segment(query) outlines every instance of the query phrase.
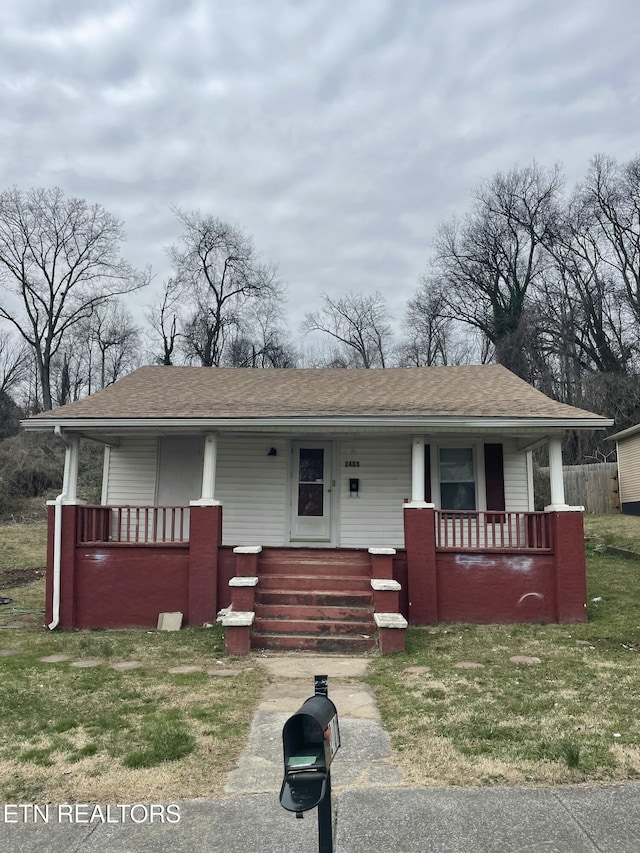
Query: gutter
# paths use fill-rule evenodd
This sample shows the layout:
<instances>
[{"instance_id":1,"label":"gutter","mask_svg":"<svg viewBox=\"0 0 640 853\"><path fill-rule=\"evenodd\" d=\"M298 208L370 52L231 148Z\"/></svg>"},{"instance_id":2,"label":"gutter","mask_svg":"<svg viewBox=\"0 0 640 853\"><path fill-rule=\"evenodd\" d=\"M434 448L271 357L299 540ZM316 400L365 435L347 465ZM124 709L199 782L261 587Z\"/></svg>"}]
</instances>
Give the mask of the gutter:
<instances>
[{"instance_id":1,"label":"gutter","mask_svg":"<svg viewBox=\"0 0 640 853\"><path fill-rule=\"evenodd\" d=\"M315 428L330 429L374 427L382 429L441 430L461 429L468 430L479 429L490 430L573 429L605 429L614 425L614 420L595 415L591 417L556 417L426 416L394 415L370 416L337 415L332 416L216 417L193 418L187 417L79 418L52 418L35 417L21 421L21 427L27 431L45 431L59 428L70 428L77 432L83 430L117 431L133 429L144 429L148 431L186 429L242 429L246 430L276 428Z\"/></svg>"}]
</instances>

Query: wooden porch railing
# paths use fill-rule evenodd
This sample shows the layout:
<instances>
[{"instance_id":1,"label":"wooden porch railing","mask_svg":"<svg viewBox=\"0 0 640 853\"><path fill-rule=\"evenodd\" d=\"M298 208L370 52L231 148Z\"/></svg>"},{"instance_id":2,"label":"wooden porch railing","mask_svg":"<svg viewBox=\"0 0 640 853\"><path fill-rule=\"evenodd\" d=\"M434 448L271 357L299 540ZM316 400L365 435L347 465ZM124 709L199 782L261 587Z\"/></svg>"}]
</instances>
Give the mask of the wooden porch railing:
<instances>
[{"instance_id":1,"label":"wooden porch railing","mask_svg":"<svg viewBox=\"0 0 640 853\"><path fill-rule=\"evenodd\" d=\"M82 505L78 508L77 544L93 544L102 543L134 545L185 543L189 541L189 508L180 506L108 506Z\"/></svg>"},{"instance_id":2,"label":"wooden porch railing","mask_svg":"<svg viewBox=\"0 0 640 853\"><path fill-rule=\"evenodd\" d=\"M436 510L436 547L440 550L498 550L503 551L522 550L550 552L551 544L549 514L541 512L481 512ZM77 544L89 544L108 543L118 545L187 543L189 539L189 507L177 506L122 506L78 505Z\"/></svg>"},{"instance_id":3,"label":"wooden porch railing","mask_svg":"<svg viewBox=\"0 0 640 853\"><path fill-rule=\"evenodd\" d=\"M551 548L551 541L549 515L543 512L480 512L436 510L436 547L440 550L491 550L510 551L515 550L544 551L549 552Z\"/></svg>"}]
</instances>

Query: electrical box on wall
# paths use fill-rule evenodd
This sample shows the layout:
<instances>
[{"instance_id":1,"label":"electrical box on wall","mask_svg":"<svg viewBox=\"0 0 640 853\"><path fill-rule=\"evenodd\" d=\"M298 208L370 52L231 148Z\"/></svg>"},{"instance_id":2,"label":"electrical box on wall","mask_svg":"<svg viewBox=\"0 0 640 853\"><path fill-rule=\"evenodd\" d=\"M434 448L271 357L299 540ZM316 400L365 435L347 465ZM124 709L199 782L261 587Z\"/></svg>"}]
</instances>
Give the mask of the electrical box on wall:
<instances>
[{"instance_id":1,"label":"electrical box on wall","mask_svg":"<svg viewBox=\"0 0 640 853\"><path fill-rule=\"evenodd\" d=\"M349 478L349 492L351 497L359 497L359 478Z\"/></svg>"}]
</instances>

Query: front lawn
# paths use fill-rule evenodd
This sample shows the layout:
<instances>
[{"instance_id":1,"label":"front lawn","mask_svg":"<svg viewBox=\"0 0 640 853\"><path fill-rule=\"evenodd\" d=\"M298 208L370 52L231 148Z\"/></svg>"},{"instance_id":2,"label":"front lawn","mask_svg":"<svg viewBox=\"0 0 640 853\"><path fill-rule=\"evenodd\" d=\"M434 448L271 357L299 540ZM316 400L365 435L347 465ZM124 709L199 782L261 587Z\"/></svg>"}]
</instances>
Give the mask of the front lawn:
<instances>
[{"instance_id":1,"label":"front lawn","mask_svg":"<svg viewBox=\"0 0 640 853\"><path fill-rule=\"evenodd\" d=\"M0 598L12 600L0 607L0 672L3 690L0 699L0 802L165 802L191 797L215 797L221 795L226 777L244 748L250 723L267 675L253 660L230 661L224 657L224 640L221 628L159 632L146 630L50 632L44 628L44 602L45 524L0 524ZM175 667L198 667L193 671L171 672Z\"/></svg>"},{"instance_id":2,"label":"front lawn","mask_svg":"<svg viewBox=\"0 0 640 853\"><path fill-rule=\"evenodd\" d=\"M262 670L248 661L225 661L222 630L216 629L186 629L180 632L131 631L51 632L5 628L0 634L0 666L3 688L0 700L0 799L5 802L166 802L184 798L220 796L226 776L241 753L256 704L266 678Z\"/></svg>"},{"instance_id":3,"label":"front lawn","mask_svg":"<svg viewBox=\"0 0 640 853\"><path fill-rule=\"evenodd\" d=\"M373 688L396 755L412 783L419 785L539 785L640 779L640 561L599 554L588 545L588 623L580 625L510 625L504 626L438 625L407 631L407 653L374 660L367 680ZM625 536L616 538L617 527L597 523L598 531L612 530L610 541L628 548L640 540L640 518L629 521L618 515ZM586 528L595 525L588 516ZM518 656L529 662L513 662Z\"/></svg>"},{"instance_id":4,"label":"front lawn","mask_svg":"<svg viewBox=\"0 0 640 853\"><path fill-rule=\"evenodd\" d=\"M180 632L132 631L47 632L44 628L43 525L0 526L0 543L14 545L0 571L0 595L13 600L0 608L0 652L18 652L0 656L3 691L0 701L0 799L6 802L115 802L162 801L221 795L226 775L242 752L266 675L257 657L226 661L221 629L186 629ZM547 785L640 779L640 561L601 554L597 549L599 540L631 550L640 550L640 520L619 516L586 516L588 543L588 624L483 626L441 624L407 631L407 654L372 658L367 682L373 687L398 762L415 785ZM178 665L200 667L197 672L169 672ZM113 668L133 661L141 665L135 669ZM66 658L54 663L41 660L57 654ZM71 666L85 661L97 661L96 666ZM512 662L511 657L528 658L530 662Z\"/></svg>"}]
</instances>

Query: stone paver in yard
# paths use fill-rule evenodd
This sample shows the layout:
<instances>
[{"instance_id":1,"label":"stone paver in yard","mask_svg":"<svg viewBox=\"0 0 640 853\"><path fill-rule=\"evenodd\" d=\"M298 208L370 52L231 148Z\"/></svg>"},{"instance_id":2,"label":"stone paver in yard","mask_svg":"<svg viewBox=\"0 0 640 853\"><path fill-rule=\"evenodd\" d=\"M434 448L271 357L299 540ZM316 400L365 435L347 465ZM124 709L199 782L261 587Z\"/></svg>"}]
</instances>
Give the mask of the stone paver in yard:
<instances>
[{"instance_id":1,"label":"stone paver in yard","mask_svg":"<svg viewBox=\"0 0 640 853\"><path fill-rule=\"evenodd\" d=\"M463 669L474 669L485 668L485 665L477 662L464 661L454 664L454 668Z\"/></svg>"},{"instance_id":2,"label":"stone paver in yard","mask_svg":"<svg viewBox=\"0 0 640 853\"><path fill-rule=\"evenodd\" d=\"M196 665L182 665L172 667L167 671L171 674L189 674L203 671L204 667Z\"/></svg>"},{"instance_id":3,"label":"stone paver in yard","mask_svg":"<svg viewBox=\"0 0 640 853\"><path fill-rule=\"evenodd\" d=\"M432 669L428 666L411 666L404 669L404 673L419 675L428 674Z\"/></svg>"},{"instance_id":4,"label":"stone paver in yard","mask_svg":"<svg viewBox=\"0 0 640 853\"><path fill-rule=\"evenodd\" d=\"M44 663L54 664L70 661L69 665L78 668L88 668L102 665L106 661L97 659L82 659L71 661L71 655L59 654L54 654L38 659ZM233 669L219 665L206 669L207 674L214 677L227 678L238 676L241 671L237 669ZM117 671L130 671L138 669L144 666L142 662L134 660L116 661L109 664L110 668ZM177 665L166 670L171 674L189 674L205 671L205 667L200 665ZM0 650L0 657L6 657L19 654L20 650Z\"/></svg>"},{"instance_id":5,"label":"stone paver in yard","mask_svg":"<svg viewBox=\"0 0 640 853\"><path fill-rule=\"evenodd\" d=\"M541 659L536 657L522 656L512 656L509 660L513 663L527 665L535 665L541 663Z\"/></svg>"}]
</instances>

